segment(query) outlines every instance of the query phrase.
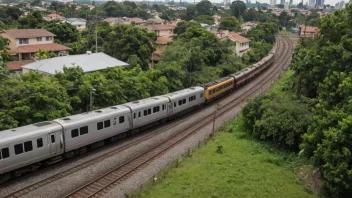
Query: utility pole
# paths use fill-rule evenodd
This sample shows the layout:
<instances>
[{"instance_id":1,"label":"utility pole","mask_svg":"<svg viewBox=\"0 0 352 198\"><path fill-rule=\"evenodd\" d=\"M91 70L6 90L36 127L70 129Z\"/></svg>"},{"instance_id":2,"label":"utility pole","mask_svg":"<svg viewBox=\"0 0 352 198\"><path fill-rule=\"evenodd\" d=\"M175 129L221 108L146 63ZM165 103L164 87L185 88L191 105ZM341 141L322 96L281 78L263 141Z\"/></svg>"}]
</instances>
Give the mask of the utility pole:
<instances>
[{"instance_id":1,"label":"utility pole","mask_svg":"<svg viewBox=\"0 0 352 198\"><path fill-rule=\"evenodd\" d=\"M91 112L92 111L93 99L93 93L97 90L95 89L92 87L91 86L90 93L90 107L89 111Z\"/></svg>"},{"instance_id":2,"label":"utility pole","mask_svg":"<svg viewBox=\"0 0 352 198\"><path fill-rule=\"evenodd\" d=\"M96 44L96 54L98 52L97 43L98 45L97 32L97 13L96 11L96 15L95 19L96 17L95 24L96 28L94 29L96 29L96 33L95 38L96 36L96 42L95 40Z\"/></svg>"}]
</instances>

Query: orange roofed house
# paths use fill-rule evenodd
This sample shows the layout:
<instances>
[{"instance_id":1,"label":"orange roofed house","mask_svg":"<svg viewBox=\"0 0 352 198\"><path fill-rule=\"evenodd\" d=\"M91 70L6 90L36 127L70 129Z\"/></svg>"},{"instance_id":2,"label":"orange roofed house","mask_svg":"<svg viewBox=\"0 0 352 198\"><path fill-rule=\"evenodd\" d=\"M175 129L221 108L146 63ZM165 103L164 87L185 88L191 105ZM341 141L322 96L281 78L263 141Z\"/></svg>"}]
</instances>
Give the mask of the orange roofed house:
<instances>
[{"instance_id":1,"label":"orange roofed house","mask_svg":"<svg viewBox=\"0 0 352 198\"><path fill-rule=\"evenodd\" d=\"M300 25L299 27L300 31L299 29L300 35L302 37L310 37L314 38L319 31L319 28L318 27L310 26Z\"/></svg>"},{"instance_id":2,"label":"orange roofed house","mask_svg":"<svg viewBox=\"0 0 352 198\"><path fill-rule=\"evenodd\" d=\"M59 44L54 43L54 34L43 29L13 29L11 30L4 30L0 32L1 36L10 40L9 49L8 51L10 55L14 56L16 60L20 61L25 60L31 60L34 54L40 49L54 52L60 55L67 55L70 48Z\"/></svg>"},{"instance_id":3,"label":"orange roofed house","mask_svg":"<svg viewBox=\"0 0 352 198\"><path fill-rule=\"evenodd\" d=\"M236 54L236 55L241 57L244 54L250 50L250 45L249 47L250 40L240 35L239 33L233 32L227 30L223 30L217 33L216 32L216 36L222 40L229 40L235 43L235 47L234 51Z\"/></svg>"}]
</instances>

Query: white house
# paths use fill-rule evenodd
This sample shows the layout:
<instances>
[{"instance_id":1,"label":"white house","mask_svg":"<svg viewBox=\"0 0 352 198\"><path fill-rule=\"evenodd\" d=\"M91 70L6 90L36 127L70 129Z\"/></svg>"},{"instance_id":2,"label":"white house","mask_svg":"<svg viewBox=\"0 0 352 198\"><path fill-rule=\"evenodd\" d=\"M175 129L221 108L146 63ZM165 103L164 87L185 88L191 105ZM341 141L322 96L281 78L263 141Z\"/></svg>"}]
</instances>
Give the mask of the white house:
<instances>
[{"instance_id":1,"label":"white house","mask_svg":"<svg viewBox=\"0 0 352 198\"><path fill-rule=\"evenodd\" d=\"M241 56L247 52L248 52L250 48L249 44L250 40L242 36L238 33L234 32L231 32L227 30L223 31L219 31L221 32L217 33L217 37L223 40L227 39L236 43L235 50L234 50L237 56Z\"/></svg>"},{"instance_id":2,"label":"white house","mask_svg":"<svg viewBox=\"0 0 352 198\"><path fill-rule=\"evenodd\" d=\"M91 72L103 70L109 67L128 66L128 64L112 57L104 53L93 53L87 52L86 54L74 55L65 56L46 59L27 64L22 67L22 72L27 73L31 71L38 71L41 73L48 75L54 75L55 73L62 72L64 67L80 66L84 72Z\"/></svg>"},{"instance_id":3,"label":"white house","mask_svg":"<svg viewBox=\"0 0 352 198\"><path fill-rule=\"evenodd\" d=\"M86 29L86 20L81 18L66 18L68 19L64 20L72 25L74 25L78 30L82 30Z\"/></svg>"}]
</instances>

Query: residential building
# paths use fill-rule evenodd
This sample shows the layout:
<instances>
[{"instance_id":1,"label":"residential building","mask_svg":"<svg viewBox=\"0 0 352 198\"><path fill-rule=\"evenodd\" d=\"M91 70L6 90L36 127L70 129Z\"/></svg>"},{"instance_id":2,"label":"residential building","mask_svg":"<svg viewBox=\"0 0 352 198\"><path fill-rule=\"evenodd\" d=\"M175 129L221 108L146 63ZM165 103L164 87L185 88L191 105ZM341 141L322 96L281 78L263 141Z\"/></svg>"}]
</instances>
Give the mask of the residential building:
<instances>
[{"instance_id":1,"label":"residential building","mask_svg":"<svg viewBox=\"0 0 352 198\"><path fill-rule=\"evenodd\" d=\"M25 60L23 61L16 61L6 62L5 64L9 71L10 71L10 75L13 75L14 76L22 74L22 66L23 66L30 63L35 62L34 60Z\"/></svg>"},{"instance_id":2,"label":"residential building","mask_svg":"<svg viewBox=\"0 0 352 198\"><path fill-rule=\"evenodd\" d=\"M78 30L82 30L86 29L86 20L81 18L67 18L65 21L76 27Z\"/></svg>"},{"instance_id":3,"label":"residential building","mask_svg":"<svg viewBox=\"0 0 352 198\"><path fill-rule=\"evenodd\" d=\"M300 25L299 28L299 32L301 37L310 37L314 38L317 34L319 32L319 28L317 27L310 26Z\"/></svg>"},{"instance_id":4,"label":"residential building","mask_svg":"<svg viewBox=\"0 0 352 198\"><path fill-rule=\"evenodd\" d=\"M19 61L32 59L32 57L39 49L51 51L56 53L60 55L66 55L71 48L58 44L54 43L54 34L43 29L12 29L10 30L6 30L0 31L0 35L5 38L9 39L10 43L9 44L9 48L8 53L13 56Z\"/></svg>"},{"instance_id":5,"label":"residential building","mask_svg":"<svg viewBox=\"0 0 352 198\"><path fill-rule=\"evenodd\" d=\"M256 26L257 25L253 22L246 22L242 24L241 25L242 33L244 34L248 34L246 33L252 28Z\"/></svg>"},{"instance_id":6,"label":"residential building","mask_svg":"<svg viewBox=\"0 0 352 198\"><path fill-rule=\"evenodd\" d=\"M53 75L59 72L63 72L64 67L80 66L85 73L90 72L99 71L109 68L107 67L128 66L128 64L112 57L102 52L98 53L94 53L88 52L85 54L75 55L71 55L65 56L46 59L27 64L22 67L23 73L27 73L31 71L38 71L44 74L49 75Z\"/></svg>"},{"instance_id":7,"label":"residential building","mask_svg":"<svg viewBox=\"0 0 352 198\"><path fill-rule=\"evenodd\" d=\"M63 20L66 18L56 13L52 13L48 15L43 17L43 19L46 21L59 20Z\"/></svg>"},{"instance_id":8,"label":"residential building","mask_svg":"<svg viewBox=\"0 0 352 198\"><path fill-rule=\"evenodd\" d=\"M218 32L216 36L222 40L229 40L233 42L235 42L235 48L233 49L236 54L236 55L241 57L244 54L249 51L250 47L249 45L250 41L250 40L242 36L238 33L225 30L226 31L222 31Z\"/></svg>"},{"instance_id":9,"label":"residential building","mask_svg":"<svg viewBox=\"0 0 352 198\"><path fill-rule=\"evenodd\" d=\"M169 43L173 41L173 39L169 37L158 37L156 41L155 42L155 43L158 47L160 50L164 51L165 49L168 44Z\"/></svg>"},{"instance_id":10,"label":"residential building","mask_svg":"<svg viewBox=\"0 0 352 198\"><path fill-rule=\"evenodd\" d=\"M173 32L173 31L175 28L175 26L169 25L156 25L152 27L153 31L157 34L158 37L170 37L174 35Z\"/></svg>"}]
</instances>

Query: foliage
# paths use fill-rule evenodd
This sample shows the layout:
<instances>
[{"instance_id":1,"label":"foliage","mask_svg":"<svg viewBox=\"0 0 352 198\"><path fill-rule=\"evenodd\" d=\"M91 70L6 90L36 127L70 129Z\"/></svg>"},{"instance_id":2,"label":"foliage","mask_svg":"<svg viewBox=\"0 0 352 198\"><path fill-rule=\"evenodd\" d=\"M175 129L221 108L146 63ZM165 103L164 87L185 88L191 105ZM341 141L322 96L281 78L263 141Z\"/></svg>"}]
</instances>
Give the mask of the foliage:
<instances>
[{"instance_id":1,"label":"foliage","mask_svg":"<svg viewBox=\"0 0 352 198\"><path fill-rule=\"evenodd\" d=\"M58 57L57 56L54 52L50 52L46 50L39 49L34 55L33 58L36 59L41 60L50 58L54 57Z\"/></svg>"},{"instance_id":2,"label":"foliage","mask_svg":"<svg viewBox=\"0 0 352 198\"><path fill-rule=\"evenodd\" d=\"M148 197L159 198L182 197L202 198L207 197L257 197L266 198L279 197L302 198L300 197L310 198L317 197L306 190L298 180L293 170L304 162L302 159L289 152L282 151L282 149L275 149L265 143L257 141L245 135L241 117L225 125L213 138L208 140L204 146L202 143L200 148L192 152L191 156L183 158L176 168L171 169L167 174L157 178L156 185L144 188L136 197L146 198ZM222 147L222 154L217 153L218 147Z\"/></svg>"},{"instance_id":3,"label":"foliage","mask_svg":"<svg viewBox=\"0 0 352 198\"><path fill-rule=\"evenodd\" d=\"M142 63L142 68L148 68L148 60L150 55L153 51L152 41L156 39L156 33L149 33L144 29L135 27L131 25L118 25L113 27L112 31L107 35L106 41L104 45L104 51L108 54L120 60L125 61L132 55L137 55L141 59Z\"/></svg>"},{"instance_id":4,"label":"foliage","mask_svg":"<svg viewBox=\"0 0 352 198\"><path fill-rule=\"evenodd\" d=\"M329 197L350 197L352 194L352 154L351 118L352 106L352 77L352 52L351 43L352 37L351 30L352 5L347 5L345 9L339 10L319 20L320 35L317 39L313 40L302 39L299 46L295 51L291 67L295 72L294 79L295 91L298 98L309 97L319 101L313 110L313 120L307 132L303 137L303 143L301 146L301 153L314 160L316 166L321 169L325 180L324 186Z\"/></svg>"},{"instance_id":5,"label":"foliage","mask_svg":"<svg viewBox=\"0 0 352 198\"><path fill-rule=\"evenodd\" d=\"M223 30L236 31L240 31L241 29L239 22L236 17L232 16L227 16L229 17L225 17L221 19L219 27L219 30Z\"/></svg>"},{"instance_id":6,"label":"foliage","mask_svg":"<svg viewBox=\"0 0 352 198\"><path fill-rule=\"evenodd\" d=\"M76 27L70 24L70 23L53 20L45 24L43 28L56 35L55 38L56 39L57 39L63 43L70 43L78 41L79 37L79 32Z\"/></svg>"},{"instance_id":7,"label":"foliage","mask_svg":"<svg viewBox=\"0 0 352 198\"><path fill-rule=\"evenodd\" d=\"M278 18L279 22L281 27L289 27L289 22L291 19L291 17L289 16L287 12L283 11L284 12L281 12Z\"/></svg>"},{"instance_id":8,"label":"foliage","mask_svg":"<svg viewBox=\"0 0 352 198\"><path fill-rule=\"evenodd\" d=\"M277 24L272 22L266 22L258 24L255 28L250 29L247 34L247 38L248 38L252 41L258 41L263 40L266 42L270 43L274 43L275 41L275 34L278 33L279 29Z\"/></svg>"},{"instance_id":9,"label":"foliage","mask_svg":"<svg viewBox=\"0 0 352 198\"><path fill-rule=\"evenodd\" d=\"M15 23L15 21L17 21L23 13L19 8L15 7L5 6L7 7L1 6L0 7L0 22L4 24L5 25L9 25Z\"/></svg>"},{"instance_id":10,"label":"foliage","mask_svg":"<svg viewBox=\"0 0 352 198\"><path fill-rule=\"evenodd\" d=\"M179 22L175 28L174 31L174 33L178 35L178 36L183 33L186 32L187 28L193 27L198 28L196 27L201 28L200 24L196 22L192 22L182 21L183 22Z\"/></svg>"},{"instance_id":11,"label":"foliage","mask_svg":"<svg viewBox=\"0 0 352 198\"><path fill-rule=\"evenodd\" d=\"M24 29L30 29L41 28L43 26L44 20L42 17L41 12L36 10L36 11L31 12L26 16L23 17L18 20L19 26L19 28Z\"/></svg>"},{"instance_id":12,"label":"foliage","mask_svg":"<svg viewBox=\"0 0 352 198\"><path fill-rule=\"evenodd\" d=\"M196 15L196 6L189 6L185 9L187 10L180 15L180 16L182 20L191 21L189 20L194 20Z\"/></svg>"},{"instance_id":13,"label":"foliage","mask_svg":"<svg viewBox=\"0 0 352 198\"><path fill-rule=\"evenodd\" d=\"M215 24L214 23L214 18L212 16L206 15L199 15L201 16L197 16L195 20L200 23L211 25Z\"/></svg>"},{"instance_id":14,"label":"foliage","mask_svg":"<svg viewBox=\"0 0 352 198\"><path fill-rule=\"evenodd\" d=\"M231 5L230 6L233 17L234 15L237 19L238 18L244 14L247 8L244 2L242 1L240 1L236 0L238 1L233 1Z\"/></svg>"},{"instance_id":15,"label":"foliage","mask_svg":"<svg viewBox=\"0 0 352 198\"><path fill-rule=\"evenodd\" d=\"M203 0L199 2L196 6L196 16L207 15L212 16L213 14L213 6L211 2L207 0Z\"/></svg>"}]
</instances>

